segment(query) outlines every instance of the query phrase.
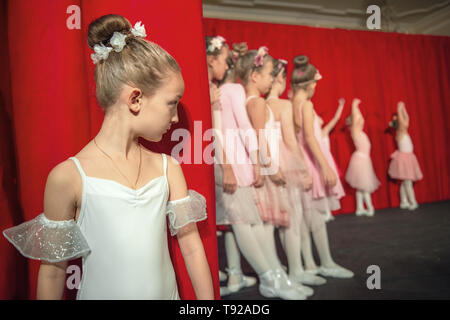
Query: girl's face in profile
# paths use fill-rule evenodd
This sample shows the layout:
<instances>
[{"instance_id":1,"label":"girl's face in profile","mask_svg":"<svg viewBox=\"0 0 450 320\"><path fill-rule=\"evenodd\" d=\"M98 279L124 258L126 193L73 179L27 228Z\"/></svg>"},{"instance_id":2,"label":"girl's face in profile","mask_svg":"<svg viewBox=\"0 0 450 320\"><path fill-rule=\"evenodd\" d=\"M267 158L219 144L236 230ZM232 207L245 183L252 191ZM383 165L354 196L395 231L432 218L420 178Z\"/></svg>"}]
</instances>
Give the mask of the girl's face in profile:
<instances>
[{"instance_id":1,"label":"girl's face in profile","mask_svg":"<svg viewBox=\"0 0 450 320\"><path fill-rule=\"evenodd\" d=\"M228 69L227 59L229 56L229 51L227 47L223 46L222 46L220 54L216 56L209 56L212 57L208 59L208 62L213 72L213 78L219 81L220 81L224 78L225 74Z\"/></svg>"},{"instance_id":2,"label":"girl's face in profile","mask_svg":"<svg viewBox=\"0 0 450 320\"><path fill-rule=\"evenodd\" d=\"M157 142L161 140L163 135L169 130L172 124L178 122L178 114L177 110L178 104L184 92L184 82L181 73L177 72L171 72L167 75L167 79L161 87L157 89L153 95L149 97L143 96L142 99L143 104L139 116L140 120L137 129L143 138L150 141Z\"/></svg>"},{"instance_id":3,"label":"girl's face in profile","mask_svg":"<svg viewBox=\"0 0 450 320\"><path fill-rule=\"evenodd\" d=\"M255 83L260 93L264 95L268 93L270 90L274 80L273 73L273 69L274 67L272 59L269 60L264 62L264 64L260 72L254 72L255 77L254 78Z\"/></svg>"}]
</instances>

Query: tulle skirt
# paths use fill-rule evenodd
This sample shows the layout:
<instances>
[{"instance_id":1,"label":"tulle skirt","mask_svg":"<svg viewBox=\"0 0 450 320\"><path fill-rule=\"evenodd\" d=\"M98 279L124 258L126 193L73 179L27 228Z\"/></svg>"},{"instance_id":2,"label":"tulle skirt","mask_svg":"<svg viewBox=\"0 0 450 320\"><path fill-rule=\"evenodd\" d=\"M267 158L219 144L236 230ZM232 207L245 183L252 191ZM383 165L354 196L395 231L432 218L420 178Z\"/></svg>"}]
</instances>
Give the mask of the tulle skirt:
<instances>
[{"instance_id":1,"label":"tulle skirt","mask_svg":"<svg viewBox=\"0 0 450 320\"><path fill-rule=\"evenodd\" d=\"M215 177L215 185L216 207L216 224L219 225L242 224L248 224L253 225L262 223L256 202L256 194L252 186L244 187L237 187L236 191L233 194L225 193L222 186L222 170L219 165L214 165Z\"/></svg>"},{"instance_id":2,"label":"tulle skirt","mask_svg":"<svg viewBox=\"0 0 450 320\"><path fill-rule=\"evenodd\" d=\"M333 211L341 208L339 199L343 197L345 194L342 184L339 178L337 180L337 184L333 187L326 186L323 180L318 166L313 159L313 157L308 148L301 146L303 153L305 156L305 161L309 169L309 171L312 177L313 184L312 189L307 192L308 196L303 200L308 203L305 204L307 208L313 209L325 214L329 210ZM337 167L329 161L331 167L337 175ZM326 158L328 160L327 155Z\"/></svg>"},{"instance_id":3,"label":"tulle skirt","mask_svg":"<svg viewBox=\"0 0 450 320\"><path fill-rule=\"evenodd\" d=\"M256 196L256 205L257 205L261 220L279 227L288 227L290 224L290 213L292 210L289 200L287 188L283 186L276 186L267 175L263 186L259 188L254 188Z\"/></svg>"},{"instance_id":4,"label":"tulle skirt","mask_svg":"<svg viewBox=\"0 0 450 320\"><path fill-rule=\"evenodd\" d=\"M417 158L414 153L410 152L401 152L397 150L391 156L391 162L389 166L388 173L391 178L401 180L410 180L414 181L421 180L423 177Z\"/></svg>"},{"instance_id":5,"label":"tulle skirt","mask_svg":"<svg viewBox=\"0 0 450 320\"><path fill-rule=\"evenodd\" d=\"M374 192L381 184L376 175L373 166L370 156L360 151L355 151L352 155L349 164L345 177L345 179L353 188L364 191L370 193Z\"/></svg>"}]
</instances>

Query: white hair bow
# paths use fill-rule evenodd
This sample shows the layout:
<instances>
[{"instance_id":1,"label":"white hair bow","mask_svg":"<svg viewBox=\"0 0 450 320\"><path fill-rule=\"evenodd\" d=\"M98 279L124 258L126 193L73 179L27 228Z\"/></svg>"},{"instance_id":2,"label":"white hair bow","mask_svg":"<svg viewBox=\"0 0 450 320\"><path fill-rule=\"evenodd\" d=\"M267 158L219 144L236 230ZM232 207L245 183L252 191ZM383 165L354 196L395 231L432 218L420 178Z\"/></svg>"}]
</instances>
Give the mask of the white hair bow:
<instances>
[{"instance_id":1,"label":"white hair bow","mask_svg":"<svg viewBox=\"0 0 450 320\"><path fill-rule=\"evenodd\" d=\"M126 39L128 35L118 32L114 32L109 42L111 46L105 46L103 43L99 45L98 44L94 45L94 49L95 53L91 54L91 58L95 64L102 60L106 60L108 57L110 52L113 50L116 52L121 52L126 44ZM147 37L144 25L141 25L142 21L138 21L135 25L131 30L131 33L136 37Z\"/></svg>"}]
</instances>

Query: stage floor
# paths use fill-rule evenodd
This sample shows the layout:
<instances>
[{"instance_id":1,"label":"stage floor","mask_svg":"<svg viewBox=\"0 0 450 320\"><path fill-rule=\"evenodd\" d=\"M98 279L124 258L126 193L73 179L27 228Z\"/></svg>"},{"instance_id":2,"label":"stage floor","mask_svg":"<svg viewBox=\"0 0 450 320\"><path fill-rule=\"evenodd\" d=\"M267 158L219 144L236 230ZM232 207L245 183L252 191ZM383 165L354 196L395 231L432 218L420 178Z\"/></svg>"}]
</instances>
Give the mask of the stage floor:
<instances>
[{"instance_id":1,"label":"stage floor","mask_svg":"<svg viewBox=\"0 0 450 320\"><path fill-rule=\"evenodd\" d=\"M377 211L373 217L358 217L353 214L337 215L335 219L327 224L331 250L335 262L353 271L356 275L351 279L339 279L327 278L327 284L320 286L311 286L316 291L308 300L363 299L450 299L450 201L423 204L415 211L396 209L386 209ZM266 299L259 294L257 285L223 297L224 300L253 300ZM366 282L372 273L366 273L369 265L376 265L380 267L381 281L381 289L368 289ZM219 246L219 268L224 272L226 264L223 236L218 238ZM281 262L287 266L287 261L276 233L277 248ZM242 268L245 274L255 276L254 272L242 256ZM319 260L315 251L316 264ZM220 285L226 285L225 281Z\"/></svg>"}]
</instances>

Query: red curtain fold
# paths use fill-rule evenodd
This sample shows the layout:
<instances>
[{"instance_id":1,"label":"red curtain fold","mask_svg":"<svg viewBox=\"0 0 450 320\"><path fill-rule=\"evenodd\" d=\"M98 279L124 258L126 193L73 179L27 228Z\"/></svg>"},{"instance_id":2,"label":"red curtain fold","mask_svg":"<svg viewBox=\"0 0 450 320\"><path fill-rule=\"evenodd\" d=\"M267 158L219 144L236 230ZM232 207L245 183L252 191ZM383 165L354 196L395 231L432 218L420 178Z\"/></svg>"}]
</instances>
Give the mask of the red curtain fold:
<instances>
[{"instance_id":1,"label":"red curtain fold","mask_svg":"<svg viewBox=\"0 0 450 320\"><path fill-rule=\"evenodd\" d=\"M90 58L91 51L87 45L87 26L93 20L105 14L114 13L124 15L133 24L139 20L145 25L148 39L157 43L173 55L180 65L186 86L179 110L181 120L177 127L185 128L193 135L194 121L202 121L202 132L211 127L211 121L202 20L201 0L169 2L160 0L147 1L63 0L58 1L48 0L35 1L16 0L2 2L0 39L7 40L9 50L2 50L2 71L1 84L1 101L0 124L11 122L11 127L2 127L1 151L2 155L0 166L3 177L0 192L1 230L33 218L43 210L43 194L48 173L55 165L75 154L97 134L103 119L103 114L95 99L94 66ZM219 299L217 244L215 228L215 208L213 167L203 163L195 165L181 164L189 187L204 195L207 200L208 219L198 224L214 283L215 296ZM1 270L8 270L8 280L1 278L0 289L1 298L8 299L20 297L35 299L39 261L25 259L14 251L3 235L0 240L0 252ZM177 241L168 234L170 251L177 278L181 299L195 299L195 294L189 279ZM65 22L71 14L65 11L71 4L81 7L81 29L68 30ZM162 143L152 144L142 141L147 146L159 152L172 153L169 132ZM28 272L14 270L18 264L28 264ZM66 298L74 298L76 292L65 290ZM8 178L17 174L17 186ZM18 200L14 201L14 189L18 192ZM14 279L28 279L22 283Z\"/></svg>"},{"instance_id":2,"label":"red curtain fold","mask_svg":"<svg viewBox=\"0 0 450 320\"><path fill-rule=\"evenodd\" d=\"M306 54L324 77L318 83L313 101L317 113L328 122L333 116L337 107L337 100L341 97L346 98L346 105L342 116L330 137L332 152L341 170L345 172L354 147L348 131L345 127L345 118L350 114L352 97L359 97L362 101L360 106L365 119L365 129L372 143L371 154L376 173L383 185L373 194L373 204L378 209L399 206L399 184L388 179L387 172L390 154L395 151L396 145L392 135L384 132L391 117L396 110L398 101L404 101L411 120L409 131L414 144L414 149L424 174L424 179L415 185L416 198L421 203L450 199L449 177L450 173L449 151L446 140L450 132L449 128L450 118L449 106L450 96L450 38L446 37L335 29L318 28L255 22L249 22L204 18L204 27L206 35L220 35L227 39L228 45L237 42L247 42L249 49L255 49L265 44L269 49L269 54L276 58L282 58L288 61L288 78L293 68L292 59L299 54ZM345 183L347 196L341 200L342 209L335 213L344 213L355 212L354 190Z\"/></svg>"}]
</instances>

